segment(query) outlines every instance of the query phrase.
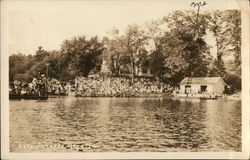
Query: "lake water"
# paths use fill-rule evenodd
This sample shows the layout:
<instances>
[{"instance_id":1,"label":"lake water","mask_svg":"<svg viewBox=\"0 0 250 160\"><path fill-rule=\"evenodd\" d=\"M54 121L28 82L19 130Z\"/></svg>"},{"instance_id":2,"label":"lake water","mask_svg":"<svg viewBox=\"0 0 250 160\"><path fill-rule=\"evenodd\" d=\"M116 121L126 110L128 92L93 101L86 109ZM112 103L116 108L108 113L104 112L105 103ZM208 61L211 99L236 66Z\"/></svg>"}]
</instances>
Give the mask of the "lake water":
<instances>
[{"instance_id":1,"label":"lake water","mask_svg":"<svg viewBox=\"0 0 250 160\"><path fill-rule=\"evenodd\" d=\"M226 151L241 151L241 101L207 100L178 100L159 98L91 98L59 97L46 100L10 100L10 152L17 152L111 152L140 152L144 151L157 152L164 152L209 151L221 152Z\"/></svg>"}]
</instances>

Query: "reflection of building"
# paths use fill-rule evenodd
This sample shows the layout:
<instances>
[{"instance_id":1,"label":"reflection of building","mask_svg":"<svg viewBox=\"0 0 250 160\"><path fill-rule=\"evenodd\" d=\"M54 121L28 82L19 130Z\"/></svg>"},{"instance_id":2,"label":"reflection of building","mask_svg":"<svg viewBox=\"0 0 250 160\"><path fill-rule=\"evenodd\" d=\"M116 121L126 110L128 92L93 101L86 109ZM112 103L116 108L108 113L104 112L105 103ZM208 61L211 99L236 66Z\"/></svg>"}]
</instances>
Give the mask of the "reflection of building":
<instances>
[{"instance_id":1,"label":"reflection of building","mask_svg":"<svg viewBox=\"0 0 250 160\"><path fill-rule=\"evenodd\" d=\"M180 83L180 91L183 93L210 93L223 94L224 89L226 85L222 78L220 77L185 77Z\"/></svg>"}]
</instances>

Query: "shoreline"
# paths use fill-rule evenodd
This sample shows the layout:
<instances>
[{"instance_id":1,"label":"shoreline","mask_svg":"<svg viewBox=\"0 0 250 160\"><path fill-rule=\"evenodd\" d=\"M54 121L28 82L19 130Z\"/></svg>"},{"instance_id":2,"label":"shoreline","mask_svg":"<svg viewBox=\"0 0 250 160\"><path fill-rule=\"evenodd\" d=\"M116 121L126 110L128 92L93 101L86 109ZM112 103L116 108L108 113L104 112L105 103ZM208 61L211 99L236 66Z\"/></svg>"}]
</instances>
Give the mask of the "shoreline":
<instances>
[{"instance_id":1,"label":"shoreline","mask_svg":"<svg viewBox=\"0 0 250 160\"><path fill-rule=\"evenodd\" d=\"M233 98L229 98L234 95L236 94L228 95L226 96L228 97L217 97L217 99L212 99L214 98L208 99L202 99L199 97L176 97L170 94L166 93L160 93L162 94L157 93L159 94L144 94L136 95L118 96L114 96L108 95L104 96L90 95L81 96L73 95L48 95L48 97L46 98L43 97L29 98L24 97L23 95L19 97L20 96L16 96L16 98L9 98L9 100L22 100L20 99L29 100L46 100L50 98L58 98L62 97L63 98L67 97L82 98L163 98L172 99L179 100L177 99L186 100L221 100L219 99L228 100L241 100L241 97Z\"/></svg>"}]
</instances>

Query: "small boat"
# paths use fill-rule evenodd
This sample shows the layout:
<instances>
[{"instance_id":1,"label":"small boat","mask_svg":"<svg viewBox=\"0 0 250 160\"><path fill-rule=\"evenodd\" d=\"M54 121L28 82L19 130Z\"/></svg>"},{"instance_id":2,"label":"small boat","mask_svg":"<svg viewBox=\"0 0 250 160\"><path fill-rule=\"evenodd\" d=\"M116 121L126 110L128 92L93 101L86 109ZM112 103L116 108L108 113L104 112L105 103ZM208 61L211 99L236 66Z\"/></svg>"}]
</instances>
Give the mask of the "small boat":
<instances>
[{"instance_id":1,"label":"small boat","mask_svg":"<svg viewBox=\"0 0 250 160\"><path fill-rule=\"evenodd\" d=\"M206 94L176 94L175 97L178 98L193 99L209 100L216 100L217 98L217 96L216 95Z\"/></svg>"},{"instance_id":2,"label":"small boat","mask_svg":"<svg viewBox=\"0 0 250 160\"><path fill-rule=\"evenodd\" d=\"M217 100L217 97L200 97L201 100Z\"/></svg>"},{"instance_id":3,"label":"small boat","mask_svg":"<svg viewBox=\"0 0 250 160\"><path fill-rule=\"evenodd\" d=\"M234 94L233 95L227 96L226 99L231 100L240 100L241 99L240 95Z\"/></svg>"},{"instance_id":4,"label":"small boat","mask_svg":"<svg viewBox=\"0 0 250 160\"><path fill-rule=\"evenodd\" d=\"M37 95L23 95L9 94L9 99L29 99L40 100L44 100L48 99L48 96L44 95L39 95L41 96Z\"/></svg>"}]
</instances>

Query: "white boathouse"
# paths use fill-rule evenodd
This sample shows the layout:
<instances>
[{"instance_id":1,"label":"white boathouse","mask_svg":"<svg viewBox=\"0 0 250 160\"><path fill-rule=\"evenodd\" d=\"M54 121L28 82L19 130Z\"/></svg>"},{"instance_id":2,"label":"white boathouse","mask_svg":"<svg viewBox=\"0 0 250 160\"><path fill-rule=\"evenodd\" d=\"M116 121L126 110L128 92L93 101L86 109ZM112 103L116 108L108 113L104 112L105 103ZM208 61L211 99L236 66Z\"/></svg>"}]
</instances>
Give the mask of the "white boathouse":
<instances>
[{"instance_id":1,"label":"white boathouse","mask_svg":"<svg viewBox=\"0 0 250 160\"><path fill-rule=\"evenodd\" d=\"M185 77L180 83L180 91L181 93L190 94L201 94L206 93L210 94L223 95L223 94L226 84L221 77Z\"/></svg>"}]
</instances>

